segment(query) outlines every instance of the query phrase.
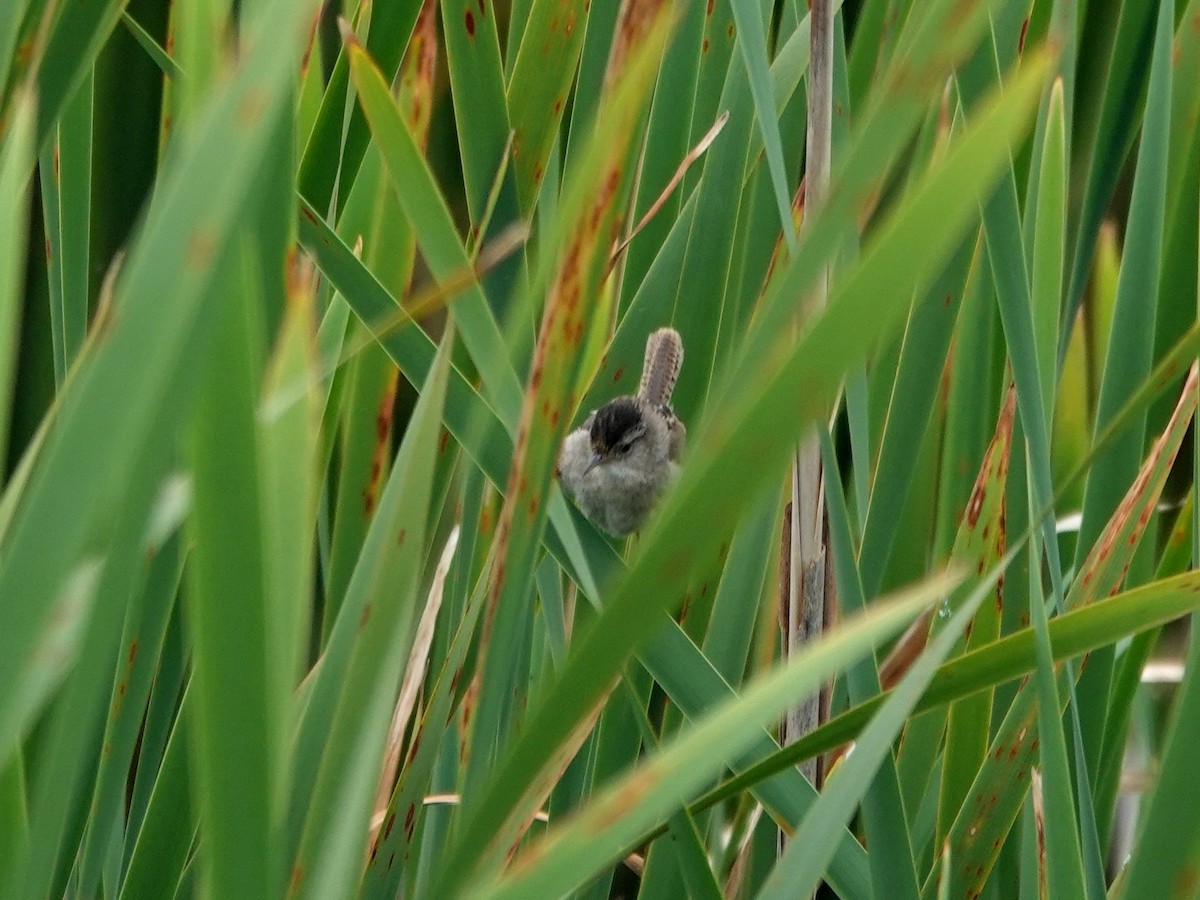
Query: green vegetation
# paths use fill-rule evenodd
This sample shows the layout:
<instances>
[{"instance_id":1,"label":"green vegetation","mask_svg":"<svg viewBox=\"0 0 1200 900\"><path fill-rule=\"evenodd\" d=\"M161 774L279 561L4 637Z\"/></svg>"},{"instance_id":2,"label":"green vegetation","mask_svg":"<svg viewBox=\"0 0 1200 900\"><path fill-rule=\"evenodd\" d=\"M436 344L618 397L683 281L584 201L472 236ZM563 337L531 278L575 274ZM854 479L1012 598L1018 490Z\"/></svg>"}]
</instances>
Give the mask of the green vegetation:
<instances>
[{"instance_id":1,"label":"green vegetation","mask_svg":"<svg viewBox=\"0 0 1200 900\"><path fill-rule=\"evenodd\" d=\"M9 0L0 31L0 898L670 897L1141 898L1200 896L1200 784L1188 750L1200 723L1200 648L1181 649L1200 596L1194 498L1200 157L1200 0L845 0L833 24L831 182L820 202L803 202L811 18L798 0L424 0L171 0ZM647 333L672 324L687 348L674 406L689 431L682 471L644 531L625 542L608 539L568 503L553 478L559 444L593 407L636 388ZM821 639L780 659L781 531L796 446L820 443L837 618ZM788 707L830 685L829 721L781 750L777 728ZM1182 663L1175 688L1142 684L1150 659ZM830 768L818 793L796 765L821 756Z\"/></svg>"}]
</instances>

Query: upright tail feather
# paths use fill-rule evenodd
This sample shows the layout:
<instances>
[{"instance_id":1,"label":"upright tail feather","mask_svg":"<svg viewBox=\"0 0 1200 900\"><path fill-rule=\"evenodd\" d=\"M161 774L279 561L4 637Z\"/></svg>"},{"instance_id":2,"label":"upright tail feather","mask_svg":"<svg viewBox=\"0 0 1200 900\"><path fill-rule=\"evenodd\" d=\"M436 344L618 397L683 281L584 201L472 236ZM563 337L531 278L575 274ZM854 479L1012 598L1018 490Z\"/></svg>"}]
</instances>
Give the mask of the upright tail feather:
<instances>
[{"instance_id":1,"label":"upright tail feather","mask_svg":"<svg viewBox=\"0 0 1200 900\"><path fill-rule=\"evenodd\" d=\"M668 405L683 361L683 348L679 333L671 328L661 328L650 334L647 340L644 365L639 392L639 396L650 403L659 406Z\"/></svg>"}]
</instances>

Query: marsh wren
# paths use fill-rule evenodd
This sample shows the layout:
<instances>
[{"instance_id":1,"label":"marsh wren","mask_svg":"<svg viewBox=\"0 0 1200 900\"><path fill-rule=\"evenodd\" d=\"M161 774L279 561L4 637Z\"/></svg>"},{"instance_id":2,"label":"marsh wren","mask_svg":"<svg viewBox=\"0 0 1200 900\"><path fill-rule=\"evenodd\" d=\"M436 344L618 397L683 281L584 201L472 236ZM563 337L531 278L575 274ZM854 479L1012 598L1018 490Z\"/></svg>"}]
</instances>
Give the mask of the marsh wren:
<instances>
[{"instance_id":1,"label":"marsh wren","mask_svg":"<svg viewBox=\"0 0 1200 900\"><path fill-rule=\"evenodd\" d=\"M591 413L580 428L567 435L560 452L556 472L565 490L588 518L612 536L625 536L641 526L677 470L687 430L668 404L684 358L680 335L672 328L661 328L648 337L641 383L636 395L617 397Z\"/></svg>"}]
</instances>

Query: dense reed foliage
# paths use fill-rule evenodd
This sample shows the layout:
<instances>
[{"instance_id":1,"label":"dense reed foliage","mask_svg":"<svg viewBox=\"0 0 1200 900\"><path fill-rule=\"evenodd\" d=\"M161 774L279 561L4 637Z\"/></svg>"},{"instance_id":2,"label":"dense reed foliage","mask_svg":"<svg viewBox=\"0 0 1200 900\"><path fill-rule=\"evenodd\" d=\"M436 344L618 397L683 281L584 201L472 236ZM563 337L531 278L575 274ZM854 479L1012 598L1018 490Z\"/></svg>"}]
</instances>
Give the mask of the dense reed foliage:
<instances>
[{"instance_id":1,"label":"dense reed foliage","mask_svg":"<svg viewBox=\"0 0 1200 900\"><path fill-rule=\"evenodd\" d=\"M1200 896L1200 786L1189 748L1200 728L1200 677L1185 625L1200 603L1193 496L1200 114L1200 0L848 0L833 5L831 180L819 202L804 203L811 21L798 0L344 0L9 0L0 15L0 707L0 897L604 897L1147 898ZM673 405L689 431L682 469L644 530L625 541L606 537L563 497L553 474L562 437L596 406L636 387L646 335L667 324L681 332L686 354ZM778 621L792 458L800 441L817 441L824 466L828 584L837 604L823 638L782 659ZM788 708L826 687L830 710L823 725L781 750L777 729ZM798 765L820 757L827 772L818 792Z\"/></svg>"}]
</instances>

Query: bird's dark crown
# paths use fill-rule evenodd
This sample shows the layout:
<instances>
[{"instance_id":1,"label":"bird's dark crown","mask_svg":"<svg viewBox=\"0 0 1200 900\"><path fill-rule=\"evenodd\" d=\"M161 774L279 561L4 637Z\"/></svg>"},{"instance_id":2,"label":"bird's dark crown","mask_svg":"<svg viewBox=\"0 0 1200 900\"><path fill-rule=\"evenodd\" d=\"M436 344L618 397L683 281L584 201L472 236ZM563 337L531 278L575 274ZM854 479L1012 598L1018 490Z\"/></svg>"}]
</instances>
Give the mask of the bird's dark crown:
<instances>
[{"instance_id":1,"label":"bird's dark crown","mask_svg":"<svg viewBox=\"0 0 1200 900\"><path fill-rule=\"evenodd\" d=\"M627 450L630 443L645 432L646 427L642 412L635 400L629 397L619 397L597 410L591 424L590 435L592 446L596 452L606 455L624 446Z\"/></svg>"}]
</instances>

